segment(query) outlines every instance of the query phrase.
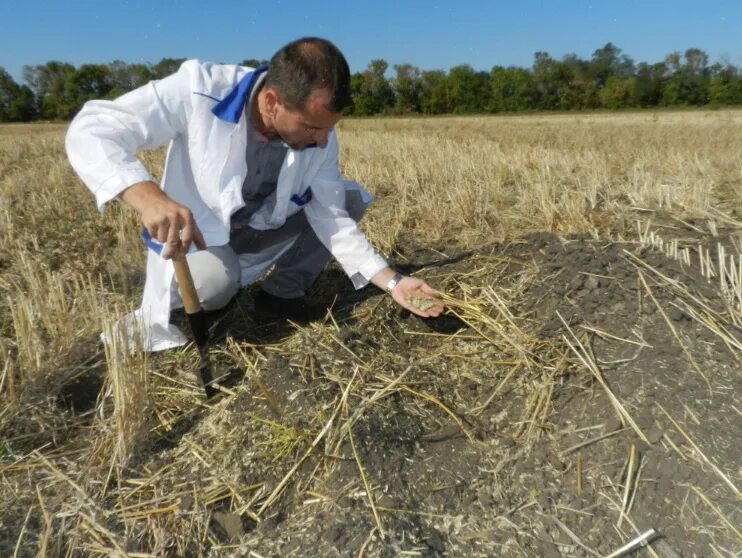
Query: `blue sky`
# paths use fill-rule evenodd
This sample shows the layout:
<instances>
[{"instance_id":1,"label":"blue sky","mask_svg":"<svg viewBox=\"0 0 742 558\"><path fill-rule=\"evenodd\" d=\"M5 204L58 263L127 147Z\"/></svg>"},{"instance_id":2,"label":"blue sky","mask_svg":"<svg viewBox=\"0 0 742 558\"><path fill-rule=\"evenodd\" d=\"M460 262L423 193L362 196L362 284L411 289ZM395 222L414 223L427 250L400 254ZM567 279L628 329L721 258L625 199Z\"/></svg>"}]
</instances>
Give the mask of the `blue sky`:
<instances>
[{"instance_id":1,"label":"blue sky","mask_svg":"<svg viewBox=\"0 0 742 558\"><path fill-rule=\"evenodd\" d=\"M344 51L353 72L363 70L372 58L384 58L389 64L410 63L424 69L446 69L467 62L478 70L488 70L494 65L531 66L534 52L544 50L557 59L570 52L589 59L594 50L611 41L636 61L658 62L671 52L697 46L708 53L712 61L725 60L742 67L742 0L611 0L529 0L517 1L375 0L310 2L295 0L221 0L0 0L0 64L20 82L22 65L58 60L75 64L104 63L119 59L129 62L156 62L164 57L184 57L235 63L247 58L267 58L284 43L303 35L319 35L330 39Z\"/></svg>"}]
</instances>

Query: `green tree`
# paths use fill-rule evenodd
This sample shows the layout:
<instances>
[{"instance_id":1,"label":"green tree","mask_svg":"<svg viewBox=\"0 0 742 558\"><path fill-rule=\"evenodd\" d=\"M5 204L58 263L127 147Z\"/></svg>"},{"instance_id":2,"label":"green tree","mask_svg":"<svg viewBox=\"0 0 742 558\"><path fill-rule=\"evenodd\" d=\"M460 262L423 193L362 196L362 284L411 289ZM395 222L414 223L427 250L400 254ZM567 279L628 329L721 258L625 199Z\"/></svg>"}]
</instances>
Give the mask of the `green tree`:
<instances>
[{"instance_id":1,"label":"green tree","mask_svg":"<svg viewBox=\"0 0 742 558\"><path fill-rule=\"evenodd\" d=\"M706 75L708 71L708 55L702 50L695 48L691 48L686 50L684 54L685 62L684 66L690 75L697 76Z\"/></svg>"},{"instance_id":2,"label":"green tree","mask_svg":"<svg viewBox=\"0 0 742 558\"><path fill-rule=\"evenodd\" d=\"M599 89L603 87L610 77L617 77L623 79L630 77L634 74L634 62L627 56L622 54L622 50L609 42L601 48L595 50L592 56L592 60L590 64L590 73L596 84Z\"/></svg>"},{"instance_id":3,"label":"green tree","mask_svg":"<svg viewBox=\"0 0 742 558\"><path fill-rule=\"evenodd\" d=\"M710 70L711 76L708 89L709 103L713 106L718 106L742 104L742 77L737 69L730 64L723 66L720 64L715 64Z\"/></svg>"},{"instance_id":4,"label":"green tree","mask_svg":"<svg viewBox=\"0 0 742 558\"><path fill-rule=\"evenodd\" d=\"M533 79L531 73L526 69L512 66L508 67L494 66L490 73L490 104L489 109L491 112L512 111L510 112L530 110L536 107L536 103Z\"/></svg>"},{"instance_id":5,"label":"green tree","mask_svg":"<svg viewBox=\"0 0 742 558\"><path fill-rule=\"evenodd\" d=\"M635 78L634 98L633 105L643 107L657 106L663 95L663 88L668 69L664 63L659 63L651 65L646 63L640 63L636 71Z\"/></svg>"},{"instance_id":6,"label":"green tree","mask_svg":"<svg viewBox=\"0 0 742 558\"><path fill-rule=\"evenodd\" d=\"M431 71L423 71L421 75L421 83L420 106L421 111L426 114L441 114L450 112L450 106L447 77L445 72L440 70L433 70Z\"/></svg>"},{"instance_id":7,"label":"green tree","mask_svg":"<svg viewBox=\"0 0 742 558\"><path fill-rule=\"evenodd\" d=\"M558 91L558 108L565 110L575 110L593 108L599 106L599 90L597 86L593 81L577 76L569 76L567 73L559 86Z\"/></svg>"},{"instance_id":8,"label":"green tree","mask_svg":"<svg viewBox=\"0 0 742 558\"><path fill-rule=\"evenodd\" d=\"M537 108L544 110L550 110L558 108L559 104L559 90L562 80L561 71L558 62L551 57L547 52L541 51L535 53L532 71L536 98Z\"/></svg>"},{"instance_id":9,"label":"green tree","mask_svg":"<svg viewBox=\"0 0 742 558\"><path fill-rule=\"evenodd\" d=\"M453 113L475 113L484 112L490 104L489 74L482 72L477 72L468 64L451 67L447 76L449 101Z\"/></svg>"},{"instance_id":10,"label":"green tree","mask_svg":"<svg viewBox=\"0 0 742 558\"><path fill-rule=\"evenodd\" d=\"M636 98L635 92L636 86L636 78L632 77L624 79L614 76L609 77L604 86L599 93L600 100L603 107L610 109L618 109L633 106Z\"/></svg>"},{"instance_id":11,"label":"green tree","mask_svg":"<svg viewBox=\"0 0 742 558\"><path fill-rule=\"evenodd\" d=\"M707 53L697 48L690 48L685 51L684 58L683 72L685 80L685 86L683 94L683 99L687 104L699 106L707 104L709 99L709 95L710 71L708 67L708 63L709 59Z\"/></svg>"},{"instance_id":12,"label":"green tree","mask_svg":"<svg viewBox=\"0 0 742 558\"><path fill-rule=\"evenodd\" d=\"M71 100L71 113L62 118L68 118L72 116L89 100L105 98L112 89L112 85L110 77L110 71L107 65L99 64L87 64L81 66L71 73L67 75L65 82L65 94L67 98Z\"/></svg>"},{"instance_id":13,"label":"green tree","mask_svg":"<svg viewBox=\"0 0 742 558\"><path fill-rule=\"evenodd\" d=\"M76 100L74 96L66 85L67 81L75 72L75 68L70 64L57 61L50 61L43 65L29 66L24 66L23 71L24 80L28 83L37 100L39 112L42 119L56 120L69 118L76 111Z\"/></svg>"},{"instance_id":14,"label":"green tree","mask_svg":"<svg viewBox=\"0 0 742 558\"><path fill-rule=\"evenodd\" d=\"M31 90L28 86L22 86L17 84L9 73L2 67L0 67L0 122L13 122L30 121L35 117L36 113L35 99Z\"/></svg>"},{"instance_id":15,"label":"green tree","mask_svg":"<svg viewBox=\"0 0 742 558\"><path fill-rule=\"evenodd\" d=\"M610 108L691 105L725 105L742 104L742 73L730 63L709 65L709 57L702 49L694 48L668 54L663 61L655 64L641 63L637 65L617 47L610 42L593 52L591 59L583 60L575 54L567 54L558 61L543 51L536 52L531 69L495 66L488 72L477 72L468 63L456 66L447 71L423 71L410 64L395 64L393 80L387 79L388 63L381 59L372 60L364 71L350 77L355 105L346 112L361 115L419 112L426 114L493 112L533 110L575 110L598 107ZM91 64L76 67L59 61L23 68L23 76L28 86L18 84L0 67L0 121L21 121L36 118L69 119L87 100L101 98L113 98L155 79L160 79L177 72L184 59L164 58L155 64L131 64L118 60L105 65ZM267 60L245 59L240 64L253 67L265 64Z\"/></svg>"},{"instance_id":16,"label":"green tree","mask_svg":"<svg viewBox=\"0 0 742 558\"><path fill-rule=\"evenodd\" d=\"M601 104L598 95L601 85L593 76L591 63L581 59L576 54L568 54L563 57L560 63L556 65L556 74L559 84L558 93L559 107L565 110L595 108Z\"/></svg>"},{"instance_id":17,"label":"green tree","mask_svg":"<svg viewBox=\"0 0 742 558\"><path fill-rule=\"evenodd\" d=\"M566 55L561 62L554 59L546 52L536 52L533 68L533 75L538 108L545 110L561 109L568 110L593 106L597 104L597 91L595 85L585 73L586 65L574 55Z\"/></svg>"},{"instance_id":18,"label":"green tree","mask_svg":"<svg viewBox=\"0 0 742 558\"><path fill-rule=\"evenodd\" d=\"M420 112L420 100L422 92L422 84L421 71L416 67L409 64L399 64L394 66L395 74L396 74L392 84L396 101L396 108L398 112Z\"/></svg>"},{"instance_id":19,"label":"green tree","mask_svg":"<svg viewBox=\"0 0 742 558\"><path fill-rule=\"evenodd\" d=\"M665 64L670 73L664 84L661 102L664 106L687 105L701 106L708 102L709 74L708 65L708 55L699 49L693 48L687 50L682 58L679 52L672 53L666 57Z\"/></svg>"},{"instance_id":20,"label":"green tree","mask_svg":"<svg viewBox=\"0 0 742 558\"><path fill-rule=\"evenodd\" d=\"M11 102L8 108L8 120L14 122L27 122L36 119L37 115L37 111L36 100L30 88L25 85L21 85L15 97Z\"/></svg>"},{"instance_id":21,"label":"green tree","mask_svg":"<svg viewBox=\"0 0 742 558\"><path fill-rule=\"evenodd\" d=\"M362 115L371 115L384 112L394 106L394 92L385 75L388 65L383 59L375 59L370 62L367 69L363 72L352 76L351 81L351 86L354 102L353 114Z\"/></svg>"},{"instance_id":22,"label":"green tree","mask_svg":"<svg viewBox=\"0 0 742 558\"><path fill-rule=\"evenodd\" d=\"M148 65L142 64L129 64L120 60L116 60L108 65L109 75L108 79L112 87L106 95L109 98L115 98L126 92L130 91L144 85L154 78L154 74Z\"/></svg>"}]
</instances>

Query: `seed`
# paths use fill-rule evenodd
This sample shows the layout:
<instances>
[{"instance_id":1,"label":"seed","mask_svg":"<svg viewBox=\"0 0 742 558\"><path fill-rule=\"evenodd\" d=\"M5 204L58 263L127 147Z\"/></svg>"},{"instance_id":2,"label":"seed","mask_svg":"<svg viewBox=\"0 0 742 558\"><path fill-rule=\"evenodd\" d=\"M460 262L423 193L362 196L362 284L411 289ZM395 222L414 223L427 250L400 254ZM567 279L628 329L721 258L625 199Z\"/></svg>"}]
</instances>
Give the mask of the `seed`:
<instances>
[{"instance_id":1,"label":"seed","mask_svg":"<svg viewBox=\"0 0 742 558\"><path fill-rule=\"evenodd\" d=\"M430 297L420 296L409 296L406 298L406 302L418 310L423 312L427 310L436 306L436 301Z\"/></svg>"}]
</instances>

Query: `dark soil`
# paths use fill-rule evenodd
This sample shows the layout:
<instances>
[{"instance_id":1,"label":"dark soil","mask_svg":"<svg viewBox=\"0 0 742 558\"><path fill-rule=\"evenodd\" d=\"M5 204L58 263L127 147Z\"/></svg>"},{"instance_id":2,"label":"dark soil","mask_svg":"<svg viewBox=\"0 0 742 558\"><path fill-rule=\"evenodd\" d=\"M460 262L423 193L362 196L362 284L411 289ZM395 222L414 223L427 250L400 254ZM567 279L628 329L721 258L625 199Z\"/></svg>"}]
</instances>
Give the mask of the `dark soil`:
<instances>
[{"instance_id":1,"label":"dark soil","mask_svg":"<svg viewBox=\"0 0 742 558\"><path fill-rule=\"evenodd\" d=\"M660 555L707 556L738 552L742 545L725 521L734 526L742 524L738 495L694 449L661 409L665 410L730 481L739 487L741 461L738 440L742 419L735 395L742 386L738 352L684 309L684 298L656 276L656 271L681 285L720 316L727 315L716 284L701 276L696 266L682 265L659 252L633 244L579 237L561 239L544 233L510 244L485 247L459 258L442 257L446 247L436 251L408 251L407 267L455 294L464 281L478 289L488 285L512 294L510 310L524 331L568 361L555 371L531 371L535 384L512 379L495 397L490 396L502 377L492 353L482 350L483 359L472 358L466 366L447 369L447 353L476 353L483 343L469 327L454 336L461 323L455 316L426 322L400 311L387 300L344 291L337 272L327 272L315 297L340 296L336 314L348 318L337 335L349 352L335 346L329 354L316 344L322 335L308 333L292 359L271 356L262 378L286 410L284 424L319 424L311 416L331 404L339 389L322 377L323 360L346 360L344 381L351 379L355 356L364 364L397 356L390 378L415 365L404 381L416 391L434 397L461 420L460 426L437 405L396 392L362 414L352 429L359 458L371 488L384 535L380 533L347 438L339 442L334 459L308 460L272 514L231 540L244 556L251 550L263 556L397 556L405 553L424 556L588 556L585 546L605 556L644 531L654 528L653 546ZM566 329L557 311L589 348L607 383L647 441L619 419L604 389L565 346ZM527 413L538 381L550 387L545 406L535 419ZM248 394L229 405L231 414L258 413L259 402ZM629 519L620 517L632 445L635 453L631 474ZM267 480L259 466L247 465L241 470L251 480ZM640 269L661 309L651 300L639 279ZM306 372L305 357L316 361L315 377ZM351 317L367 309L374 314L370 321ZM728 334L739 341L741 329L730 324ZM440 329L451 335L423 335ZM630 258L633 253L655 271ZM505 263L487 272L493 260ZM577 460L582 470L577 489ZM427 355L441 354L426 364Z\"/></svg>"},{"instance_id":2,"label":"dark soil","mask_svg":"<svg viewBox=\"0 0 742 558\"><path fill-rule=\"evenodd\" d=\"M445 245L426 250L400 245L401 266L458 298L481 306L503 332L500 337L460 311L435 320L419 320L373 289L353 291L338 269L330 267L319 280L313 297L331 307L334 320L305 328L257 322L251 312L251 291L244 292L227 312L214 318L214 350L213 367L230 374L231 395L185 418L159 439L144 441L129 466L132 478L146 478L160 470L157 495L215 482L261 487L250 493L205 501L181 495L177 511L156 521L170 521L169 555L258 556L606 556L649 528L657 532L649 541L659 557L732 556L742 551L740 487L742 412L735 395L742 389L739 316L725 303L717 282L702 277L697 265L683 265L653 249L619 241L541 234L464 253ZM604 388L568 346L572 331L580 340L636 427L620 419ZM158 542L142 519L140 535L130 540L129 551L149 552ZM79 411L90 399L87 382L81 396L65 391L66 404ZM208 537L195 541L192 531L197 518L207 518ZM288 474L285 490L263 511L261 505ZM256 363L251 369L228 348L235 343ZM329 420L333 425L313 450L307 450ZM685 230L688 246L710 241ZM511 318L488 298L497 292ZM347 404L337 407L351 381ZM628 555L651 555L646 547ZM631 502L627 514L621 512L625 498ZM726 334L726 340L700 319Z\"/></svg>"}]
</instances>

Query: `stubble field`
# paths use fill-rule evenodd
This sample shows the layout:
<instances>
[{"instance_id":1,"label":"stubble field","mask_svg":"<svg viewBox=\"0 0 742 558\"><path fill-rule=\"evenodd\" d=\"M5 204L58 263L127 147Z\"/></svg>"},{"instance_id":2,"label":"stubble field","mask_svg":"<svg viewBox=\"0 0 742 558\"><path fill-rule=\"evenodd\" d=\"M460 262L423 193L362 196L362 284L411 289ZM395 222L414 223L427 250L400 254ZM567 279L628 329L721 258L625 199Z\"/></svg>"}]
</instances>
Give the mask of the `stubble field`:
<instances>
[{"instance_id":1,"label":"stubble field","mask_svg":"<svg viewBox=\"0 0 742 558\"><path fill-rule=\"evenodd\" d=\"M408 316L372 287L355 292L337 266L328 267L311 294L329 307L325 320L304 328L253 319L253 286L242 290L227 310L212 315L211 362L225 378L219 398L206 402L193 380L198 355L193 347L145 356L101 346L97 335L140 301L144 258L136 215L116 204L100 215L63 155L64 125L0 126L0 556L587 556L732 557L742 552L742 453L739 448L742 332L742 111L347 120L339 128L342 173L363 184L377 197L361 225L375 245L401 270L423 277L444 292L448 315L430 322ZM142 154L145 164L158 176L165 151Z\"/></svg>"}]
</instances>

